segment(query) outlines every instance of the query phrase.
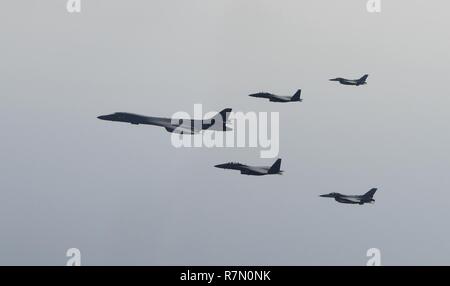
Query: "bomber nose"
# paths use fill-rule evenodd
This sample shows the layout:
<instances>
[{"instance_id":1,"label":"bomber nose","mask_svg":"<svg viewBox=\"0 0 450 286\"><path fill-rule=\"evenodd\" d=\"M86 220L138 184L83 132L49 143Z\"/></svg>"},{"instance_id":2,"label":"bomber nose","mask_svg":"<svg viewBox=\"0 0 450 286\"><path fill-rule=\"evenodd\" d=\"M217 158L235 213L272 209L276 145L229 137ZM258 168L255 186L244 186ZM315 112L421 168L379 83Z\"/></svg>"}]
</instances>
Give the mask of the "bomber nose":
<instances>
[{"instance_id":1,"label":"bomber nose","mask_svg":"<svg viewBox=\"0 0 450 286\"><path fill-rule=\"evenodd\" d=\"M217 164L219 165L215 165L214 167L219 168L224 168L225 164Z\"/></svg>"}]
</instances>

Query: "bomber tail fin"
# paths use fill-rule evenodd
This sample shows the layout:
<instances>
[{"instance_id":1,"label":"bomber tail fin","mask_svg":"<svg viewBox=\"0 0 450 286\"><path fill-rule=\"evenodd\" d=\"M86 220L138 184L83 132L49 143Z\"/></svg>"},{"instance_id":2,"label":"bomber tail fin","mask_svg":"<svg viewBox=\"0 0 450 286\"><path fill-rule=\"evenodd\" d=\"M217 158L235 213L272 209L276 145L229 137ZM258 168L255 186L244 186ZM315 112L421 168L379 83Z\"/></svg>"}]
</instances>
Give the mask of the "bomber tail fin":
<instances>
[{"instance_id":1,"label":"bomber tail fin","mask_svg":"<svg viewBox=\"0 0 450 286\"><path fill-rule=\"evenodd\" d=\"M301 97L300 99L301 93L301 89L300 89L292 96L291 101L302 101Z\"/></svg>"},{"instance_id":2,"label":"bomber tail fin","mask_svg":"<svg viewBox=\"0 0 450 286\"><path fill-rule=\"evenodd\" d=\"M268 172L270 174L275 174L280 173L281 161L281 159L277 159L277 160L271 167Z\"/></svg>"},{"instance_id":3,"label":"bomber tail fin","mask_svg":"<svg viewBox=\"0 0 450 286\"><path fill-rule=\"evenodd\" d=\"M232 110L231 108L228 108L224 109L218 113L213 117L211 119L203 121L205 125L204 129L216 130L225 131L232 130L232 129L226 126L228 119Z\"/></svg>"},{"instance_id":4,"label":"bomber tail fin","mask_svg":"<svg viewBox=\"0 0 450 286\"><path fill-rule=\"evenodd\" d=\"M215 121L221 121L226 122L228 119L232 110L231 108L226 108L221 111L211 119L215 119Z\"/></svg>"}]
</instances>

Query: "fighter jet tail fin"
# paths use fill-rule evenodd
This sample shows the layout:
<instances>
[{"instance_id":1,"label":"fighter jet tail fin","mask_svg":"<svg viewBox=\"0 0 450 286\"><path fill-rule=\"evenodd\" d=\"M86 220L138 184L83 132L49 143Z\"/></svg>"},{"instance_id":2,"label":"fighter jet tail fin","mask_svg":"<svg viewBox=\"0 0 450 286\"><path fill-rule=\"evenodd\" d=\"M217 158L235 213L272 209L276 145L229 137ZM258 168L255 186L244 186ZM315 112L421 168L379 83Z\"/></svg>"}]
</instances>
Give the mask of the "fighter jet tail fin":
<instances>
[{"instance_id":1,"label":"fighter jet tail fin","mask_svg":"<svg viewBox=\"0 0 450 286\"><path fill-rule=\"evenodd\" d=\"M301 93L301 89L300 89L292 96L291 101L301 101L301 97L300 99Z\"/></svg>"},{"instance_id":2,"label":"fighter jet tail fin","mask_svg":"<svg viewBox=\"0 0 450 286\"><path fill-rule=\"evenodd\" d=\"M365 74L365 75L361 77L358 81L359 84L365 83L369 75L367 74Z\"/></svg>"},{"instance_id":3,"label":"fighter jet tail fin","mask_svg":"<svg viewBox=\"0 0 450 286\"><path fill-rule=\"evenodd\" d=\"M363 195L363 197L367 198L372 199L374 195L377 190L377 188L372 188L372 189L368 191L368 192Z\"/></svg>"},{"instance_id":4,"label":"fighter jet tail fin","mask_svg":"<svg viewBox=\"0 0 450 286\"><path fill-rule=\"evenodd\" d=\"M281 161L281 159L278 159L271 167L268 172L270 174L275 174L280 173Z\"/></svg>"}]
</instances>

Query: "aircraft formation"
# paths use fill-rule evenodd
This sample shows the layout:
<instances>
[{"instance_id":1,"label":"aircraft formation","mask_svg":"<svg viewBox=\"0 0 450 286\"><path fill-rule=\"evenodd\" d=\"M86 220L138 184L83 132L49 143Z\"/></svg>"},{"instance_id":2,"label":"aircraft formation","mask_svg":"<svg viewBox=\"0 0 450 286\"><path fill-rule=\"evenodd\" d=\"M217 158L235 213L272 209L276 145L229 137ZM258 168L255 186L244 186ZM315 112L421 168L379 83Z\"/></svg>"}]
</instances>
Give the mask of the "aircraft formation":
<instances>
[{"instance_id":1,"label":"aircraft formation","mask_svg":"<svg viewBox=\"0 0 450 286\"><path fill-rule=\"evenodd\" d=\"M165 128L168 132L191 135L198 133L203 130L226 131L232 130L226 124L232 108L226 108L211 118L202 120L198 119L186 119L180 118L178 119L146 116L124 112L118 112L111 114L98 116L97 118L102 120L129 123L138 125L141 124L158 126ZM236 162L232 162L215 165L214 167L222 169L236 170L245 175L260 176L282 174L281 165L281 159L279 158L270 166L252 166ZM334 198L336 202L347 204L357 204L361 205L375 202L373 197L378 188L373 188L363 195L346 195L334 192L327 194L320 195L320 197L330 198ZM283 103L294 102L302 102L301 93L301 89L298 89L293 96L277 95L267 92L254 93L249 95L251 97L267 99L271 102ZM370 75L366 74L358 79L334 78L329 80L338 82L343 85L347 85L358 86L367 84L367 78Z\"/></svg>"}]
</instances>

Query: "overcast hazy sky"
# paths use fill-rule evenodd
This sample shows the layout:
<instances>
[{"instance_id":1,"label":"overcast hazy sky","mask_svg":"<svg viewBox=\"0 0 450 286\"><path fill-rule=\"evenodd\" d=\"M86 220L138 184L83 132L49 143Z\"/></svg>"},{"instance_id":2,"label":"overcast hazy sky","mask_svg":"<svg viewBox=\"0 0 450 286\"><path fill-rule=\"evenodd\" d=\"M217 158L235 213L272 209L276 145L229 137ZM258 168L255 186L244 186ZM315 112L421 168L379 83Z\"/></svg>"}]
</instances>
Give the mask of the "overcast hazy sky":
<instances>
[{"instance_id":1,"label":"overcast hazy sky","mask_svg":"<svg viewBox=\"0 0 450 286\"><path fill-rule=\"evenodd\" d=\"M450 175L449 95L450 39L448 35L450 3L446 1L382 0L382 13L368 14L365 0L332 1L207 0L177 0L127 1L109 0L83 1L81 14L67 14L64 0L29 1L10 0L2 2L0 10L0 129L1 133L0 164L0 264L37 265L65 265L65 251L73 246L81 250L83 265L242 265L365 265L367 248L377 247L381 250L383 264L450 264ZM175 149L170 142L170 134L161 128L100 121L95 116L120 111L167 117L178 111L193 112L194 103L202 103L206 111L230 107L237 111L280 111L280 154L284 176L251 177L211 167L219 162L238 161L258 165L269 165L275 160L259 159L259 149ZM360 195L373 187L379 187L375 205L343 205L317 196L332 191ZM263 91L292 95L298 87L303 89L303 103L277 104L248 97L248 93ZM368 85L359 88L342 86L327 79L338 76L355 78L369 72Z\"/></svg>"}]
</instances>

